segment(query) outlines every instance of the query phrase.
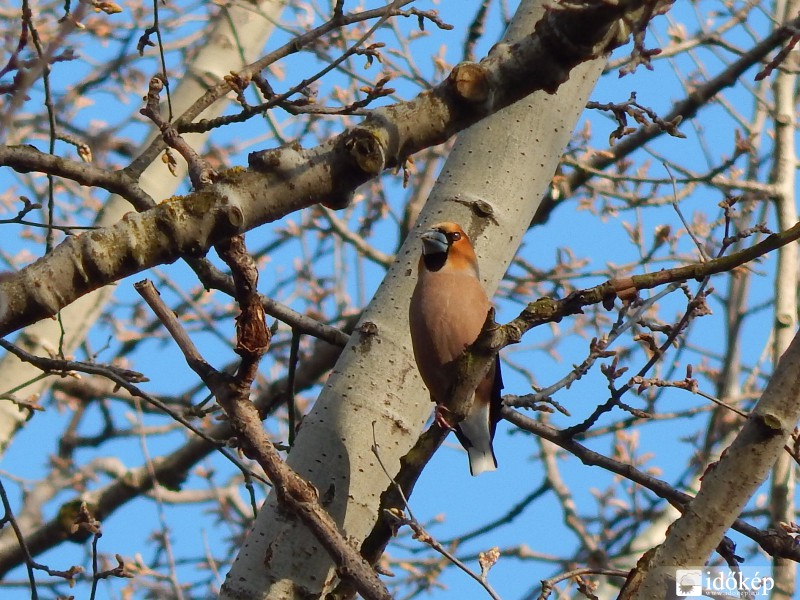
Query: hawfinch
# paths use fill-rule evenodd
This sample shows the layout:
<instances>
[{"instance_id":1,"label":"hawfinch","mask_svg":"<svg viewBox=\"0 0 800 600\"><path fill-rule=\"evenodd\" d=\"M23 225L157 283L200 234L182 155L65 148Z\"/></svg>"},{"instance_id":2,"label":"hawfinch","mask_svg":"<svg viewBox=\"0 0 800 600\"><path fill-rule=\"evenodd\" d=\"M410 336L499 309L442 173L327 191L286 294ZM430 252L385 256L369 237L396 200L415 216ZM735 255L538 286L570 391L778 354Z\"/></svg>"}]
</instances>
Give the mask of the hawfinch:
<instances>
[{"instance_id":1,"label":"hawfinch","mask_svg":"<svg viewBox=\"0 0 800 600\"><path fill-rule=\"evenodd\" d=\"M464 350L476 340L486 319L490 304L479 278L477 259L469 238L457 223L445 222L428 229L421 237L423 249L418 268L418 280L411 299L409 317L413 351L420 374L437 406L437 416L441 416L440 407L446 412L448 390L454 381L457 362ZM496 469L497 464L492 445L497 422L500 416L502 382L499 357L476 389L466 418L454 426L455 433L469 456L470 471L473 476Z\"/></svg>"}]
</instances>

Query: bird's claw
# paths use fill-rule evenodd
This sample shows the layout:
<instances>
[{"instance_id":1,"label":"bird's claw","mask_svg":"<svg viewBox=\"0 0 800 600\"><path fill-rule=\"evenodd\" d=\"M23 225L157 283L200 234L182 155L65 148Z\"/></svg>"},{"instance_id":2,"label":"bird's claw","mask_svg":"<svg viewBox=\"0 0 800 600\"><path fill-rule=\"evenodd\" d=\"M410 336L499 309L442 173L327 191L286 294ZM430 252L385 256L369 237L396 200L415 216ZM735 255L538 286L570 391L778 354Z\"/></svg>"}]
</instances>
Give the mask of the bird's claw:
<instances>
[{"instance_id":1,"label":"bird's claw","mask_svg":"<svg viewBox=\"0 0 800 600\"><path fill-rule=\"evenodd\" d=\"M445 407L437 404L435 408L434 415L434 421L438 426L447 431L454 431L455 429L450 423L447 418L447 416L451 411Z\"/></svg>"}]
</instances>

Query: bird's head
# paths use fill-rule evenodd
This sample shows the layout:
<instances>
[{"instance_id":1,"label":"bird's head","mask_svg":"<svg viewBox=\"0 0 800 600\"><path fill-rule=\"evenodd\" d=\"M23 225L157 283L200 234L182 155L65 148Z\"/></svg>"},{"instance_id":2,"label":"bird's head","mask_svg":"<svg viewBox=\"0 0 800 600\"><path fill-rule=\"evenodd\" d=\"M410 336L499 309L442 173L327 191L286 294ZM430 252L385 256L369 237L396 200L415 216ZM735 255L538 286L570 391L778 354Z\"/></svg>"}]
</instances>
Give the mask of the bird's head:
<instances>
[{"instance_id":1,"label":"bird's head","mask_svg":"<svg viewBox=\"0 0 800 600\"><path fill-rule=\"evenodd\" d=\"M443 270L451 270L455 271L464 270L470 271L478 278L478 267L476 255L468 236L458 224L451 222L444 222L432 226L421 235L423 246L423 254L420 266L432 272Z\"/></svg>"}]
</instances>

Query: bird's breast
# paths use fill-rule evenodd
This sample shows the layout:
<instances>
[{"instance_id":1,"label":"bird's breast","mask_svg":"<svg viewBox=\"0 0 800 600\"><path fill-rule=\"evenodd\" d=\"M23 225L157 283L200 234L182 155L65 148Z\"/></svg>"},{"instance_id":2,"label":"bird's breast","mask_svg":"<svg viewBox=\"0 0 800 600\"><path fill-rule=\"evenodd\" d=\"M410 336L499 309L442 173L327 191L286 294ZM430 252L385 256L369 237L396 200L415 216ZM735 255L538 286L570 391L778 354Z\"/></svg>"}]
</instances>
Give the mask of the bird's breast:
<instances>
[{"instance_id":1,"label":"bird's breast","mask_svg":"<svg viewBox=\"0 0 800 600\"><path fill-rule=\"evenodd\" d=\"M427 386L437 401L445 394L451 382L453 361L459 357L467 346L474 342L481 330L489 308L489 301L479 281L474 277L457 273L423 272L412 295L409 314L410 326L415 357L421 374Z\"/></svg>"}]
</instances>

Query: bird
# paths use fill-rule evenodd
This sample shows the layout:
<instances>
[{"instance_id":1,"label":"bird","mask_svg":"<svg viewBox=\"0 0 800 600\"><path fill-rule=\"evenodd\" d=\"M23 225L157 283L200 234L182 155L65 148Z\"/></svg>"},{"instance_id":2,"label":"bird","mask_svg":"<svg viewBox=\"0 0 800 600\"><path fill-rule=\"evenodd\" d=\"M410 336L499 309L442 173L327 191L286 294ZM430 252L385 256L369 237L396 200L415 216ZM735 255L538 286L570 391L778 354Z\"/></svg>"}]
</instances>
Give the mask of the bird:
<instances>
[{"instance_id":1,"label":"bird","mask_svg":"<svg viewBox=\"0 0 800 600\"><path fill-rule=\"evenodd\" d=\"M463 351L476 340L481 331L491 304L481 284L477 259L471 241L460 225L452 222L444 222L432 226L421 235L422 253L418 265L418 278L409 305L409 323L414 356L419 372L437 407L437 419L447 412L448 392L455 379L458 360ZM494 363L475 391L466 417L451 428L445 419L445 426L453 430L468 454L470 471L473 476L498 468L492 442L500 416L502 380L498 355Z\"/></svg>"}]
</instances>

